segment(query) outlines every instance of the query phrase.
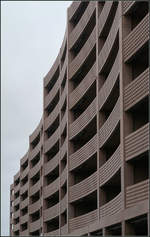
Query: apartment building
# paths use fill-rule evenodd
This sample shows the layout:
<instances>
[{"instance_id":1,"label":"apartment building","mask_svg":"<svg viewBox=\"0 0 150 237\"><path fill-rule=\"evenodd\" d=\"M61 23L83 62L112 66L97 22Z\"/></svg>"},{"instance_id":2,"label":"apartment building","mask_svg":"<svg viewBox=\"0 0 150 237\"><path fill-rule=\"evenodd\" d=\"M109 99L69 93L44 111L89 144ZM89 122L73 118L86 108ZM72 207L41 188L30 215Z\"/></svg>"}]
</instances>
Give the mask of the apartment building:
<instances>
[{"instance_id":1,"label":"apartment building","mask_svg":"<svg viewBox=\"0 0 150 237\"><path fill-rule=\"evenodd\" d=\"M52 67L43 80L43 115L38 126L29 138L29 149L20 162L20 169L14 177L13 183L10 187L10 235L30 236L67 236L75 235L79 236L134 235L150 235L149 228L149 173L148 169L149 145L149 59L148 55L149 45L149 10L148 1L78 1L72 3L67 12L67 27L59 53Z\"/></svg>"}]
</instances>

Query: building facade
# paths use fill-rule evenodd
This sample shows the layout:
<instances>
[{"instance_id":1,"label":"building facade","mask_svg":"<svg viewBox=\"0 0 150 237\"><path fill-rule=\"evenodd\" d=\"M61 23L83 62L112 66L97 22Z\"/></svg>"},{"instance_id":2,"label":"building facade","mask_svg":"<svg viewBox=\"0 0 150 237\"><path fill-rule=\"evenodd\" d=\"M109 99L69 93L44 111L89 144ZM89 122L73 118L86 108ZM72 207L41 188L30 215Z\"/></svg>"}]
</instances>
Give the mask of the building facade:
<instances>
[{"instance_id":1,"label":"building facade","mask_svg":"<svg viewBox=\"0 0 150 237\"><path fill-rule=\"evenodd\" d=\"M147 1L89 1L85 2L80 1L72 3L67 12L67 26L63 42L55 62L43 81L43 116L37 128L29 138L29 150L20 162L20 170L14 177L14 181L10 188L10 234L23 236L30 235L58 236L75 235L83 236L90 235L104 236L109 235L150 235L149 228L149 175L148 168L149 146L149 63L148 51L149 43L149 7Z\"/></svg>"}]
</instances>

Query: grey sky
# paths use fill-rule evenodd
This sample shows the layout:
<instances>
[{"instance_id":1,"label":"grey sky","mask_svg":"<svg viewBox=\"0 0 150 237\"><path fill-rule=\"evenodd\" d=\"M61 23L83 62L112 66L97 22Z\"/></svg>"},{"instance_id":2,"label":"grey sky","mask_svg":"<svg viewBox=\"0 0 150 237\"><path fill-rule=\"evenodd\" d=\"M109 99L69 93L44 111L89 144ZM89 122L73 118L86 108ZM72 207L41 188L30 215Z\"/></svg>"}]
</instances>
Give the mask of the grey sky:
<instances>
[{"instance_id":1,"label":"grey sky","mask_svg":"<svg viewBox=\"0 0 150 237\"><path fill-rule=\"evenodd\" d=\"M61 46L66 26L66 19L67 9L70 5L72 1L38 1L40 2L32 1L1 1L2 36L1 39L2 50L1 54L2 62L1 66L2 70L1 76L2 80L2 110L2 132L1 136L2 144L1 163L2 191L1 198L2 212L1 210L2 222L1 224L2 230L1 236L9 235L9 191L10 185L13 181L13 177L19 169L20 161L28 149L29 141L29 136L34 130L40 121L42 114L43 92L43 78L52 66Z\"/></svg>"}]
</instances>

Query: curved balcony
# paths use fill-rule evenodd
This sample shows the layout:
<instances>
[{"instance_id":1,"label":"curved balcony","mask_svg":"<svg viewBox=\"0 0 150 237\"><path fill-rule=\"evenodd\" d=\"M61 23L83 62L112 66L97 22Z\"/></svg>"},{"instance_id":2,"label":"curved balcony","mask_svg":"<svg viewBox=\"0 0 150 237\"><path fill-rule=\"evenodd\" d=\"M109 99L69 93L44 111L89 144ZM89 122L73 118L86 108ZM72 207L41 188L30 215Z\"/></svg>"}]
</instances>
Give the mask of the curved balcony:
<instances>
[{"instance_id":1,"label":"curved balcony","mask_svg":"<svg viewBox=\"0 0 150 237\"><path fill-rule=\"evenodd\" d=\"M72 139L78 134L89 124L96 115L96 97L93 101L83 113L71 124L70 124L69 129L70 135L69 133L69 137L70 141Z\"/></svg>"},{"instance_id":2,"label":"curved balcony","mask_svg":"<svg viewBox=\"0 0 150 237\"><path fill-rule=\"evenodd\" d=\"M60 213L63 213L67 208L67 193L62 200L60 202Z\"/></svg>"},{"instance_id":3,"label":"curved balcony","mask_svg":"<svg viewBox=\"0 0 150 237\"><path fill-rule=\"evenodd\" d=\"M63 185L67 179L67 165L60 176L60 185L63 186Z\"/></svg>"},{"instance_id":4,"label":"curved balcony","mask_svg":"<svg viewBox=\"0 0 150 237\"><path fill-rule=\"evenodd\" d=\"M40 171L41 167L41 160L39 160L37 164L32 168L30 168L29 175L30 179L31 178L35 175L36 175L37 172Z\"/></svg>"},{"instance_id":5,"label":"curved balcony","mask_svg":"<svg viewBox=\"0 0 150 237\"><path fill-rule=\"evenodd\" d=\"M65 235L64 236L67 234L68 230L67 224L65 224L65 225L61 227L61 236Z\"/></svg>"},{"instance_id":6,"label":"curved balcony","mask_svg":"<svg viewBox=\"0 0 150 237\"><path fill-rule=\"evenodd\" d=\"M72 109L76 104L84 95L88 90L94 82L96 79L96 62L92 67L88 73L78 86L73 90L69 97L69 109Z\"/></svg>"},{"instance_id":7,"label":"curved balcony","mask_svg":"<svg viewBox=\"0 0 150 237\"><path fill-rule=\"evenodd\" d=\"M14 193L17 193L20 189L20 183L16 186L14 186Z\"/></svg>"},{"instance_id":8,"label":"curved balcony","mask_svg":"<svg viewBox=\"0 0 150 237\"><path fill-rule=\"evenodd\" d=\"M14 183L19 177L20 179L20 171L18 171L16 175L14 177ZM15 184L14 187L15 189Z\"/></svg>"},{"instance_id":9,"label":"curved balcony","mask_svg":"<svg viewBox=\"0 0 150 237\"><path fill-rule=\"evenodd\" d=\"M70 35L69 36L69 51L72 48L81 35L85 29L85 28L88 24L91 17L96 7L96 4L93 4L92 0L87 7L85 11L80 20L72 31Z\"/></svg>"},{"instance_id":10,"label":"curved balcony","mask_svg":"<svg viewBox=\"0 0 150 237\"><path fill-rule=\"evenodd\" d=\"M46 109L48 106L52 101L58 92L60 88L60 80L58 79L52 89L52 91L51 91L45 96L44 101L44 108Z\"/></svg>"},{"instance_id":11,"label":"curved balcony","mask_svg":"<svg viewBox=\"0 0 150 237\"><path fill-rule=\"evenodd\" d=\"M59 53L53 65L50 70L44 78L44 87L46 87L53 77L59 66Z\"/></svg>"},{"instance_id":12,"label":"curved balcony","mask_svg":"<svg viewBox=\"0 0 150 237\"><path fill-rule=\"evenodd\" d=\"M98 97L99 95L99 110L101 109L107 100L113 89L116 83L117 79L119 75L119 53L118 53L114 63L110 72L104 84L100 90L99 93Z\"/></svg>"},{"instance_id":13,"label":"curved balcony","mask_svg":"<svg viewBox=\"0 0 150 237\"><path fill-rule=\"evenodd\" d=\"M23 170L20 174L20 179L22 180L23 179L28 175L29 171L29 165L24 169L26 170Z\"/></svg>"},{"instance_id":14,"label":"curved balcony","mask_svg":"<svg viewBox=\"0 0 150 237\"><path fill-rule=\"evenodd\" d=\"M108 118L101 128L100 127L99 134L99 139L100 149L103 146L110 137L111 135L112 134L119 123L120 119L120 97L119 97L116 103L116 104Z\"/></svg>"},{"instance_id":15,"label":"curved balcony","mask_svg":"<svg viewBox=\"0 0 150 237\"><path fill-rule=\"evenodd\" d=\"M61 96L60 102L61 106L61 109L64 104L65 100L67 96L67 88L68 90L67 86L67 82L65 86L65 87Z\"/></svg>"},{"instance_id":16,"label":"curved balcony","mask_svg":"<svg viewBox=\"0 0 150 237\"><path fill-rule=\"evenodd\" d=\"M149 123L140 128L134 132L128 135L125 139L125 156L126 160L132 159L132 158L137 156L149 150Z\"/></svg>"},{"instance_id":17,"label":"curved balcony","mask_svg":"<svg viewBox=\"0 0 150 237\"><path fill-rule=\"evenodd\" d=\"M43 234L46 236L59 236L59 229L57 229L57 230L46 233Z\"/></svg>"},{"instance_id":18,"label":"curved balcony","mask_svg":"<svg viewBox=\"0 0 150 237\"><path fill-rule=\"evenodd\" d=\"M59 162L60 152L58 152L51 160L44 164L44 175L46 175L56 168L58 166Z\"/></svg>"},{"instance_id":19,"label":"curved balcony","mask_svg":"<svg viewBox=\"0 0 150 237\"><path fill-rule=\"evenodd\" d=\"M34 131L29 137L29 142L32 143L38 136L41 130L42 124L42 117L40 121L40 122Z\"/></svg>"},{"instance_id":20,"label":"curved balcony","mask_svg":"<svg viewBox=\"0 0 150 237\"><path fill-rule=\"evenodd\" d=\"M40 230L41 226L41 219L39 219L31 223L30 224L29 226L30 232L34 232L38 230Z\"/></svg>"},{"instance_id":21,"label":"curved balcony","mask_svg":"<svg viewBox=\"0 0 150 237\"><path fill-rule=\"evenodd\" d=\"M149 179L145 180L136 184L129 186L126 188L126 208L127 208L131 207L144 200L148 200L149 198Z\"/></svg>"},{"instance_id":22,"label":"curved balcony","mask_svg":"<svg viewBox=\"0 0 150 237\"><path fill-rule=\"evenodd\" d=\"M30 151L29 157L30 161L34 158L36 157L34 156L37 156L41 149L41 141L39 141L39 142L34 149Z\"/></svg>"},{"instance_id":23,"label":"curved balcony","mask_svg":"<svg viewBox=\"0 0 150 237\"><path fill-rule=\"evenodd\" d=\"M13 218L15 219L19 217L20 215L20 209L16 211L14 211L14 217Z\"/></svg>"},{"instance_id":24,"label":"curved balcony","mask_svg":"<svg viewBox=\"0 0 150 237\"><path fill-rule=\"evenodd\" d=\"M26 215L20 217L20 224L24 224L24 223L28 222L29 218L28 212Z\"/></svg>"},{"instance_id":25,"label":"curved balcony","mask_svg":"<svg viewBox=\"0 0 150 237\"><path fill-rule=\"evenodd\" d=\"M124 106L126 112L129 109L141 100L147 96L148 96L149 92L149 68L148 68L143 72L134 80L125 87L124 96Z\"/></svg>"},{"instance_id":26,"label":"curved balcony","mask_svg":"<svg viewBox=\"0 0 150 237\"><path fill-rule=\"evenodd\" d=\"M97 220L98 218L98 216L97 209L93 211L83 215L73 218L69 220L69 228L70 232L74 231L75 229L79 229L85 226L87 226L91 224Z\"/></svg>"},{"instance_id":27,"label":"curved balcony","mask_svg":"<svg viewBox=\"0 0 150 237\"><path fill-rule=\"evenodd\" d=\"M46 118L45 119L44 130L46 130L51 126L58 116L60 112L60 107L59 103L58 103L55 108L52 112L53 113L49 113L51 114Z\"/></svg>"},{"instance_id":28,"label":"curved balcony","mask_svg":"<svg viewBox=\"0 0 150 237\"><path fill-rule=\"evenodd\" d=\"M59 140L60 134L60 127L58 127L51 137L49 139L45 141L45 153L53 147L55 143Z\"/></svg>"},{"instance_id":29,"label":"curved balcony","mask_svg":"<svg viewBox=\"0 0 150 237\"><path fill-rule=\"evenodd\" d=\"M13 227L13 232L18 231L20 228L20 223L16 223L18 224L14 224Z\"/></svg>"},{"instance_id":30,"label":"curved balcony","mask_svg":"<svg viewBox=\"0 0 150 237\"><path fill-rule=\"evenodd\" d=\"M55 205L45 210L44 209L43 216L44 222L48 221L58 216L59 214L59 203Z\"/></svg>"},{"instance_id":31,"label":"curved balcony","mask_svg":"<svg viewBox=\"0 0 150 237\"><path fill-rule=\"evenodd\" d=\"M20 195L21 195L27 191L28 191L29 186L29 182L27 180L27 184L26 182L23 186L20 187Z\"/></svg>"},{"instance_id":32,"label":"curved balcony","mask_svg":"<svg viewBox=\"0 0 150 237\"><path fill-rule=\"evenodd\" d=\"M69 157L69 169L70 171L74 169L90 158L97 150L97 133L95 136L82 147L74 153Z\"/></svg>"},{"instance_id":33,"label":"curved balcony","mask_svg":"<svg viewBox=\"0 0 150 237\"><path fill-rule=\"evenodd\" d=\"M28 207L29 202L29 198L27 197L26 199L20 202L20 209L22 209L26 207L27 205Z\"/></svg>"},{"instance_id":34,"label":"curved balcony","mask_svg":"<svg viewBox=\"0 0 150 237\"><path fill-rule=\"evenodd\" d=\"M67 142L67 138L66 138L61 148L61 160L62 160L67 152L68 143Z\"/></svg>"},{"instance_id":35,"label":"curved balcony","mask_svg":"<svg viewBox=\"0 0 150 237\"><path fill-rule=\"evenodd\" d=\"M30 187L29 190L29 195L31 196L40 190L41 184L41 180L37 181L37 183Z\"/></svg>"},{"instance_id":36,"label":"curved balcony","mask_svg":"<svg viewBox=\"0 0 150 237\"><path fill-rule=\"evenodd\" d=\"M20 202L20 195L18 198L14 199L14 206L17 206Z\"/></svg>"},{"instance_id":37,"label":"curved balcony","mask_svg":"<svg viewBox=\"0 0 150 237\"><path fill-rule=\"evenodd\" d=\"M123 1L123 13L124 15L128 13L131 9L134 5L135 7L136 1Z\"/></svg>"},{"instance_id":38,"label":"curved balcony","mask_svg":"<svg viewBox=\"0 0 150 237\"><path fill-rule=\"evenodd\" d=\"M68 60L68 59L67 55L64 61L64 62L60 75L60 86L64 78L66 72Z\"/></svg>"},{"instance_id":39,"label":"curved balcony","mask_svg":"<svg viewBox=\"0 0 150 237\"><path fill-rule=\"evenodd\" d=\"M61 129L60 133L62 134L67 124L67 114L68 116L67 110L66 110L64 115L60 124L60 131Z\"/></svg>"},{"instance_id":40,"label":"curved balcony","mask_svg":"<svg viewBox=\"0 0 150 237\"><path fill-rule=\"evenodd\" d=\"M101 72L106 62L107 61L112 49L116 39L119 28L119 13L120 15L119 9L120 11L119 7L118 7L113 23L107 38L103 47L98 57L98 62L99 66L98 71Z\"/></svg>"},{"instance_id":41,"label":"curved balcony","mask_svg":"<svg viewBox=\"0 0 150 237\"><path fill-rule=\"evenodd\" d=\"M96 28L95 26L91 34L86 42L78 54L74 59L69 65L69 79L71 79L77 72L86 60L88 56L94 47L96 43Z\"/></svg>"},{"instance_id":42,"label":"curved balcony","mask_svg":"<svg viewBox=\"0 0 150 237\"><path fill-rule=\"evenodd\" d=\"M28 160L29 150L28 150L26 154L24 156L20 161L20 165L22 165Z\"/></svg>"},{"instance_id":43,"label":"curved balcony","mask_svg":"<svg viewBox=\"0 0 150 237\"><path fill-rule=\"evenodd\" d=\"M108 2L106 1L103 8L98 20L98 36L100 36L101 32L102 32L105 25L106 25L106 21L108 20L108 16L109 16L111 9L113 5L113 1Z\"/></svg>"},{"instance_id":44,"label":"curved balcony","mask_svg":"<svg viewBox=\"0 0 150 237\"><path fill-rule=\"evenodd\" d=\"M79 9L81 7L81 3L83 2L80 1L78 2L73 2L69 8L68 9L68 20L70 21Z\"/></svg>"},{"instance_id":45,"label":"curved balcony","mask_svg":"<svg viewBox=\"0 0 150 237\"><path fill-rule=\"evenodd\" d=\"M59 176L55 181L51 183L47 186L45 186L43 190L44 196L45 199L50 196L54 193L59 190L59 186L60 178Z\"/></svg>"},{"instance_id":46,"label":"curved balcony","mask_svg":"<svg viewBox=\"0 0 150 237\"><path fill-rule=\"evenodd\" d=\"M31 214L39 210L40 210L41 204L41 200L40 199L34 203L29 205L29 214Z\"/></svg>"},{"instance_id":47,"label":"curved balcony","mask_svg":"<svg viewBox=\"0 0 150 237\"><path fill-rule=\"evenodd\" d=\"M122 195L120 192L116 197L101 207L100 208L100 218L104 218L104 217L113 215L121 211L122 207Z\"/></svg>"},{"instance_id":48,"label":"curved balcony","mask_svg":"<svg viewBox=\"0 0 150 237\"><path fill-rule=\"evenodd\" d=\"M107 161L100 167L99 172L99 182L100 186L104 185L107 181L111 179L114 175L120 168L121 167L120 150L120 144L119 146L109 160Z\"/></svg>"},{"instance_id":49,"label":"curved balcony","mask_svg":"<svg viewBox=\"0 0 150 237\"><path fill-rule=\"evenodd\" d=\"M126 62L141 48L147 41L148 43L149 37L149 12L143 19L128 35L124 40L123 43L124 61L125 62Z\"/></svg>"},{"instance_id":50,"label":"curved balcony","mask_svg":"<svg viewBox=\"0 0 150 237\"><path fill-rule=\"evenodd\" d=\"M69 201L72 202L73 202L84 197L85 196L86 196L91 193L97 189L97 172L94 172L92 175L80 182L76 184L71 187L70 188L69 197Z\"/></svg>"}]
</instances>

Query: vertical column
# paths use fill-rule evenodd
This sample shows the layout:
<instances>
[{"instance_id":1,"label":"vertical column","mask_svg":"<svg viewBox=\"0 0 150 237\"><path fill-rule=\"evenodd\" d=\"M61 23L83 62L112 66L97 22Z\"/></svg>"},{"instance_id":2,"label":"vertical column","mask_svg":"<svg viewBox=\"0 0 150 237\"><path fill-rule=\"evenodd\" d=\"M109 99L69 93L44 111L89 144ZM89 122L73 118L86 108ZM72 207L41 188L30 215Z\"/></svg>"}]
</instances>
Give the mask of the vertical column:
<instances>
[{"instance_id":1,"label":"vertical column","mask_svg":"<svg viewBox=\"0 0 150 237\"><path fill-rule=\"evenodd\" d=\"M44 137L43 120L43 116L41 122L42 126L41 124L40 139L41 147L40 154L41 164L40 177L41 183L40 181L41 185L40 195L41 205L40 214L41 218L40 216L41 220L41 225L40 234L43 235L43 203L44 205L43 200L43 189L44 181L43 179L44 175L43 177L44 169L44 160L43 151Z\"/></svg>"},{"instance_id":2,"label":"vertical column","mask_svg":"<svg viewBox=\"0 0 150 237\"><path fill-rule=\"evenodd\" d=\"M67 113L67 148L67 183L67 225L68 223L67 229L68 233L70 232L69 227L69 219L73 217L74 215L74 210L73 206L69 203L69 188L73 183L74 182L73 177L69 172L69 156L71 153L73 148L71 142L69 140L69 125L71 124L72 120L72 116L70 111L69 110L69 95L71 92L71 86L72 86L70 82L69 81L69 63L71 62L72 56L69 51L69 37L72 27L70 22L69 21L68 10L67 13L67 56L66 54L67 60L67 81L66 79L67 87L67 109L66 107Z\"/></svg>"},{"instance_id":3,"label":"vertical column","mask_svg":"<svg viewBox=\"0 0 150 237\"><path fill-rule=\"evenodd\" d=\"M97 115L97 207L98 221L100 221L100 214L99 207L100 201L99 192L100 194L99 189L99 166L100 168L99 159L99 153L100 155L99 150L99 105L98 101L99 101L98 97L99 93L99 83L98 78L99 80L98 71L98 53L99 55L98 48L98 24L99 8L99 2L97 1L95 2L96 6L96 105L97 109L96 107Z\"/></svg>"},{"instance_id":4,"label":"vertical column","mask_svg":"<svg viewBox=\"0 0 150 237\"><path fill-rule=\"evenodd\" d=\"M59 83L59 103L58 101L59 105L59 129L58 127L59 131L59 235L61 235L61 214L60 210L61 194L61 184L60 186L61 177L60 179L61 173L61 131L60 127L61 121L61 85L60 81L61 67L61 63L60 54L59 56L59 79L58 77Z\"/></svg>"},{"instance_id":5,"label":"vertical column","mask_svg":"<svg viewBox=\"0 0 150 237\"><path fill-rule=\"evenodd\" d=\"M120 74L120 139L121 153L120 151L121 157L121 182L122 202L122 208L125 209L126 207L125 201L126 191L126 186L128 186L130 182L131 184L133 179L133 174L131 168L125 161L125 148L124 146L125 138L130 132L132 128L132 123L131 123L129 115L124 112L124 102L123 104L124 98L124 87L128 84L131 79L131 72L130 68L126 65L124 64L123 55L123 40L130 30L131 26L130 27L130 22L123 16L122 12L123 2L120 1L119 4L120 9L119 34L119 48L120 58L119 62Z\"/></svg>"}]
</instances>

